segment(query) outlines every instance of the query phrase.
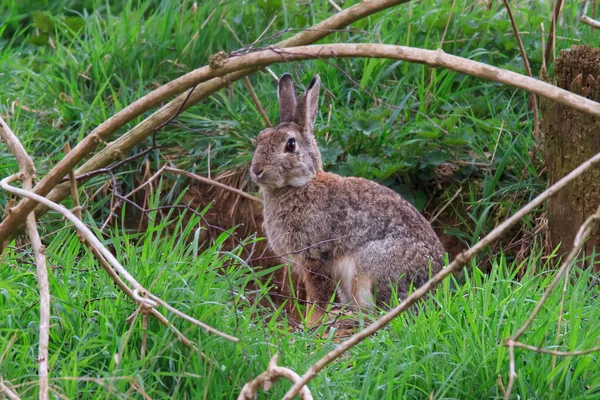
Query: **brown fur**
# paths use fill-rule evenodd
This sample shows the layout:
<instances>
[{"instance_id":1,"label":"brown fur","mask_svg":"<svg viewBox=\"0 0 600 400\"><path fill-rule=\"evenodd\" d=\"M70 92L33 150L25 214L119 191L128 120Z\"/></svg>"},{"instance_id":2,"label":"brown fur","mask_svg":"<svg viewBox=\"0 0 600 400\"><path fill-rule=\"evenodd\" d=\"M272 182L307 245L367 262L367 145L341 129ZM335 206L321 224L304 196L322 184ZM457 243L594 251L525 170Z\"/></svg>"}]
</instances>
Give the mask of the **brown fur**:
<instances>
[{"instance_id":1,"label":"brown fur","mask_svg":"<svg viewBox=\"0 0 600 400\"><path fill-rule=\"evenodd\" d=\"M437 273L442 267L443 247L427 220L409 203L392 190L362 178L346 178L323 171L319 152L312 131L317 112L319 79L315 78L305 93L293 105L290 99L295 99L293 83L287 74L280 81L279 98L286 122L259 133L250 176L261 187L263 194L264 227L270 246L277 255L289 254L297 272L302 276L305 283L308 300L323 306L330 300L337 285L342 300L370 309L373 297L381 307L389 303L393 287L397 290L400 299L407 296L411 283L417 288L428 279L430 273ZM294 151L286 149L290 139L294 139L296 144ZM295 110L293 121L288 115Z\"/></svg>"}]
</instances>

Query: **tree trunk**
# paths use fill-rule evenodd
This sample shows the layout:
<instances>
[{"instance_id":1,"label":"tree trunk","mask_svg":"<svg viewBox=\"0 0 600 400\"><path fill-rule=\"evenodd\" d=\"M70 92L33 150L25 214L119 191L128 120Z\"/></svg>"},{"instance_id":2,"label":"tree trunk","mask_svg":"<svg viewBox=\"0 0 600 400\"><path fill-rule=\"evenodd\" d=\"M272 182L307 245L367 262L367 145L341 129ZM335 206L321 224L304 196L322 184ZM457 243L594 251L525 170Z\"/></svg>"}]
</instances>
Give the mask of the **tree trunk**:
<instances>
[{"instance_id":1,"label":"tree trunk","mask_svg":"<svg viewBox=\"0 0 600 400\"><path fill-rule=\"evenodd\" d=\"M548 177L548 185L552 185L584 161L600 152L600 119L544 99L541 104L543 118L542 123L545 146L545 159ZM579 227L600 206L600 169L594 168L575 181L548 201L548 213L549 239L553 248L562 243L560 254L570 250ZM555 78L557 86L596 101L600 101L600 49L586 46L572 46L570 50L562 50L555 63ZM595 229L585 247L587 254L595 246L600 247L600 231Z\"/></svg>"}]
</instances>

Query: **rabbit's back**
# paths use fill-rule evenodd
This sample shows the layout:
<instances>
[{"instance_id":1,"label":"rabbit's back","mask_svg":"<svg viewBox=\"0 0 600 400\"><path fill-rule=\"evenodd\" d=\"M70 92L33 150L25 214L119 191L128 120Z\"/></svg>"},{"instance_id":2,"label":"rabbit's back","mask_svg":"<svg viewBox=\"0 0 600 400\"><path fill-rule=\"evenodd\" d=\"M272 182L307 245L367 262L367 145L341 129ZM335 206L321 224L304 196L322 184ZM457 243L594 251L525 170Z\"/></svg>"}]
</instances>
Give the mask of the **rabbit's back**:
<instances>
[{"instance_id":1,"label":"rabbit's back","mask_svg":"<svg viewBox=\"0 0 600 400\"><path fill-rule=\"evenodd\" d=\"M411 282L418 287L427 280L430 270L433 274L441 269L444 250L435 233L426 219L409 203L389 188L361 178L344 178L334 174L319 172L313 180L301 187L288 187L264 193L264 205L265 229L271 246L279 255L292 253L298 257L300 264L303 260L318 262L323 265L323 272L329 274L334 281L350 278L362 280L377 288L379 302L388 302L390 295L390 284L400 280L396 286L401 297L405 296Z\"/></svg>"}]
</instances>

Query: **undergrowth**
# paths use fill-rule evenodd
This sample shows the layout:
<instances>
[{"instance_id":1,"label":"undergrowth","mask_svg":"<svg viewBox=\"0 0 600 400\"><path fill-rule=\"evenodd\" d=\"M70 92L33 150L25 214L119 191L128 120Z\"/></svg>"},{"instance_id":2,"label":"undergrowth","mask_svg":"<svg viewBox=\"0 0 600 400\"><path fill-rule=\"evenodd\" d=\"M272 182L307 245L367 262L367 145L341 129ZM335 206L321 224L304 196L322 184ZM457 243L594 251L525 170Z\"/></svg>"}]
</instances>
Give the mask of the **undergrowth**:
<instances>
[{"instance_id":1,"label":"undergrowth","mask_svg":"<svg viewBox=\"0 0 600 400\"><path fill-rule=\"evenodd\" d=\"M125 220L136 212L130 207L119 208L107 228L101 230L112 209L109 177L100 174L81 187L86 223L95 229L133 275L155 293L200 320L242 339L239 345L228 343L182 321L176 325L197 344L199 352L189 351L164 327L150 318L146 358L140 359L141 321L126 322L135 309L55 213L43 218L42 233L50 264L52 306L50 362L51 391L66 398L131 397L234 398L246 381L262 372L273 354L280 354L280 363L301 373L335 345L335 328L299 329L268 299L269 281L256 285L258 273L239 261L242 248L224 248L225 232L213 244L199 242L199 216L162 218L153 212L143 233L126 229ZM445 209L434 224L466 245L471 245L546 187L542 158L534 137L528 93L445 70L397 61L370 59L344 59L272 66L276 75L291 71L302 89L318 72L325 88L315 130L326 170L375 180L397 191L430 217ZM75 144L107 118L160 85L206 63L219 50L233 51L260 38L254 48L269 45L335 13L328 1L186 2L151 0L119 3L94 0L7 0L0 3L0 111L34 159L40 177L64 156L64 143ZM526 219L521 227L467 268L464 274L443 284L426 301L325 369L310 385L316 398L501 398L498 373L507 385L508 353L501 343L523 323L552 277L557 260L543 258L540 241L531 238L544 214L542 209ZM396 44L435 49L524 73L523 62L502 2L424 0L399 6L363 20L321 41ZM265 125L241 80L188 110L155 136L160 148L114 171L119 190L124 194L136 186L141 175L168 162L202 174L215 173L250 162L254 137ZM32 254L25 241L13 240L0 260L0 376L24 399L37 393L38 296ZM573 350L593 347L600 335L598 286L591 272L577 269L567 288L563 331L555 344L560 290L555 293L523 340L531 345ZM559 359L553 370L550 356L517 349L516 398L600 398L600 375L595 354ZM553 1L522 0L510 2L534 73L542 68L541 22L548 32ZM576 44L600 45L599 36L578 21L578 2L565 2L557 29L557 50ZM271 121L277 121L276 86L270 74L264 71L249 77ZM187 184L177 183L151 199L155 206L175 203ZM0 172L13 173L19 168L4 145L0 149ZM276 384L268 396L282 396L288 384ZM147 113L118 131L115 138L142 120ZM4 210L9 198L1 192L0 203ZM152 146L149 138L134 154Z\"/></svg>"},{"instance_id":2,"label":"undergrowth","mask_svg":"<svg viewBox=\"0 0 600 400\"><path fill-rule=\"evenodd\" d=\"M192 236L201 225L197 217L186 223L178 219L150 225L145 233L132 235L112 229L106 240L129 271L146 287L173 305L216 328L241 338L240 344L229 343L186 322L176 321L176 326L199 346L197 353L185 348L167 328L150 318L146 356L140 359L142 330L140 316L130 324L125 320L137 309L118 289L82 246L72 229L63 229L48 242L47 255L52 268L50 279L52 312L50 345L51 389L55 396L71 398L140 398L139 390L154 398L235 398L245 382L262 372L272 355L279 354L280 363L301 373L336 345L336 331L325 325L313 330L292 327L282 310L258 305L267 294L270 284L248 291L248 285L256 279L255 272L239 261L240 248L231 253L222 251L220 244L226 234L201 253L195 240L185 244L179 237ZM448 280L414 309L325 369L310 385L316 399L416 398L473 399L502 397L498 379L499 373L507 384L508 353L502 342L524 322L554 275L550 271L516 280L517 271L542 263L539 255L532 255L519 265L510 264L503 255L492 259L492 273L486 274L471 264L459 278ZM0 307L3 317L0 321L0 375L23 398L33 398L37 390L36 346L38 333L37 292L31 254L12 246L4 255L0 278ZM517 349L517 392L523 398L594 398L600 395L600 372L595 354L559 359L555 370L551 366L551 356ZM563 329L558 346L571 350L593 347L600 336L600 302L596 277L587 271L577 269L567 288ZM554 348L561 291L555 292L522 341L533 345ZM277 384L264 399L281 397L289 385Z\"/></svg>"}]
</instances>

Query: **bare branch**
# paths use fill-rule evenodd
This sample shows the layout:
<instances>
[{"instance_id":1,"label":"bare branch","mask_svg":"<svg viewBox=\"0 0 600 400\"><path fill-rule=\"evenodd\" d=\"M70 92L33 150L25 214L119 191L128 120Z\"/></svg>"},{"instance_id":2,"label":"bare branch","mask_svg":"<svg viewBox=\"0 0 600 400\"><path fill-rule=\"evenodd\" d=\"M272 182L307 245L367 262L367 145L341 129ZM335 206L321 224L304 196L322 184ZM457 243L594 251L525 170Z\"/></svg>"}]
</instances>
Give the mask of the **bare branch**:
<instances>
[{"instance_id":1,"label":"bare branch","mask_svg":"<svg viewBox=\"0 0 600 400\"><path fill-rule=\"evenodd\" d=\"M574 356L586 355L591 353L600 351L600 346L594 347L589 349L569 352L546 349L529 345L520 342L508 340L507 345L513 344L513 346L533 351L544 354L550 354L550 355L567 357Z\"/></svg>"},{"instance_id":2,"label":"bare branch","mask_svg":"<svg viewBox=\"0 0 600 400\"><path fill-rule=\"evenodd\" d=\"M16 392L13 391L4 384L4 382L0 376L0 393L4 394L9 400L21 400L19 396L14 393Z\"/></svg>"},{"instance_id":3,"label":"bare branch","mask_svg":"<svg viewBox=\"0 0 600 400\"><path fill-rule=\"evenodd\" d=\"M253 380L245 384L237 399L240 400L252 400L256 399L258 390L262 386L265 391L271 388L273 382L283 377L295 383L300 380L300 376L295 372L287 368L276 365L278 357L277 354L271 358L266 371L262 373ZM311 393L307 387L303 386L299 393L302 400L312 400L313 398Z\"/></svg>"},{"instance_id":4,"label":"bare branch","mask_svg":"<svg viewBox=\"0 0 600 400\"><path fill-rule=\"evenodd\" d=\"M554 52L555 46L555 38L556 24L560 11L562 7L562 0L556 0L551 22L550 30L546 47L544 57L548 66L550 62L550 54Z\"/></svg>"},{"instance_id":5,"label":"bare branch","mask_svg":"<svg viewBox=\"0 0 600 400\"><path fill-rule=\"evenodd\" d=\"M400 304L366 328L352 336L311 366L307 372L303 375L301 381L297 382L286 394L284 399L291 400L295 394L313 378L321 370L348 350L387 325L396 317L406 310L434 288L448 276L459 271L478 253L500 237L511 227L544 202L566 186L570 182L600 162L600 152L575 169L539 195L512 216L500 224L481 240L468 250L460 254L445 268L416 290Z\"/></svg>"},{"instance_id":6,"label":"bare branch","mask_svg":"<svg viewBox=\"0 0 600 400\"><path fill-rule=\"evenodd\" d=\"M260 199L245 192L236 188L226 185L214 180L197 175L187 171L167 166L162 168L166 171L176 174L183 175L195 180L218 187L222 189L230 191L255 202L262 203Z\"/></svg>"},{"instance_id":7,"label":"bare branch","mask_svg":"<svg viewBox=\"0 0 600 400\"><path fill-rule=\"evenodd\" d=\"M107 138L116 130L162 101L205 80L189 81L190 73L159 88L128 106L97 127L45 176L34 189L35 194L46 196L74 166L95 149L96 145ZM140 132L145 136L146 128L154 132L156 128L180 111L183 104L187 108L233 82L258 70L261 66L253 66L223 77L212 79L197 86L196 90L186 92L164 106L132 130L114 142L115 146L104 148L110 153L110 158L101 158L107 165L136 145ZM370 15L410 0L371 0L354 5L317 24L312 27L276 44L276 46L297 46L313 43L330 34L332 30L339 29ZM17 206L12 215L8 216L0 225L0 244L18 231L26 215L35 207L36 203L26 199ZM64 187L67 191L56 198L58 203L68 195L68 185ZM88 172L102 167L99 166L88 170ZM120 146L125 142L125 146Z\"/></svg>"},{"instance_id":8,"label":"bare branch","mask_svg":"<svg viewBox=\"0 0 600 400\"><path fill-rule=\"evenodd\" d=\"M509 351L509 379L506 391L504 391L504 399L509 400L511 391L514 384L515 380L518 376L516 373L515 362L514 347L514 343L508 343Z\"/></svg>"},{"instance_id":9,"label":"bare branch","mask_svg":"<svg viewBox=\"0 0 600 400\"><path fill-rule=\"evenodd\" d=\"M250 81L248 77L246 75L244 78L244 82L258 111L265 122L266 126L271 127L272 125L254 90Z\"/></svg>"},{"instance_id":10,"label":"bare branch","mask_svg":"<svg viewBox=\"0 0 600 400\"><path fill-rule=\"evenodd\" d=\"M526 52L522 42L521 36L515 22L508 0L503 0L513 29L515 35L520 49L521 54L527 73L529 77L533 77L532 73ZM531 99L534 117L534 137L538 140L540 136L539 125L539 118L537 101L537 97L532 93Z\"/></svg>"},{"instance_id":11,"label":"bare branch","mask_svg":"<svg viewBox=\"0 0 600 400\"><path fill-rule=\"evenodd\" d=\"M594 19L587 16L588 8L590 1L591 0L587 0L584 6L584 7L580 21L590 26L595 29L600 29L600 21ZM594 9L594 15L595 13L595 7Z\"/></svg>"},{"instance_id":12,"label":"bare branch","mask_svg":"<svg viewBox=\"0 0 600 400\"><path fill-rule=\"evenodd\" d=\"M48 365L48 356L50 321L50 300L47 265L45 254L45 249L42 245L36 222L35 214L31 211L26 217L26 228L34 253L40 300L40 318L38 351L39 395L40 400L47 400L49 396ZM0 116L0 135L5 141L17 160L19 165L23 188L28 191L32 189L35 176L35 167L33 161L29 156L17 137Z\"/></svg>"}]
</instances>

